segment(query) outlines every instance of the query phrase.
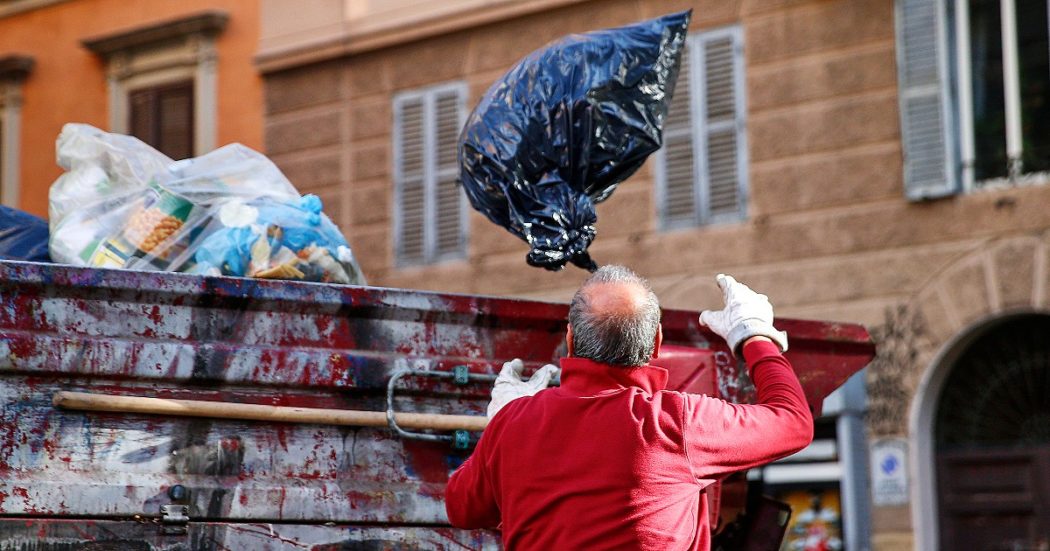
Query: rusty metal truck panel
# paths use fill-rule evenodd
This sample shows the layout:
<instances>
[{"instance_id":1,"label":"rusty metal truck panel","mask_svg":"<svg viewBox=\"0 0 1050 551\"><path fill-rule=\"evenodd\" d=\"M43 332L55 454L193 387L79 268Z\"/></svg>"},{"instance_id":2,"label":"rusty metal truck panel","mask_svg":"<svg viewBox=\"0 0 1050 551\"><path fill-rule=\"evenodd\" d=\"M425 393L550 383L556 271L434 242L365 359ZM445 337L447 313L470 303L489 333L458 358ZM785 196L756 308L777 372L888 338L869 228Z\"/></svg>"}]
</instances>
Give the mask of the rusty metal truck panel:
<instances>
[{"instance_id":1,"label":"rusty metal truck panel","mask_svg":"<svg viewBox=\"0 0 1050 551\"><path fill-rule=\"evenodd\" d=\"M92 541L125 537L142 542L141 549L267 549L261 545L192 542L243 541L259 536L303 548L337 549L340 541L383 541L378 547L475 548L499 541L495 533L448 530L442 497L448 474L467 456L445 443L405 440L386 428L362 428L69 411L52 407L53 394L65 391L277 405L384 411L390 376L405 370L448 371L463 365L476 374L497 372L503 362L519 356L530 369L555 360L563 346L567 306L563 304L390 289L94 269L19 262L0 262L0 509L0 549L17 549L37 529L43 542ZM736 402L751 399L750 382L721 340L698 326L695 312L665 310L664 329L668 350L660 362L670 368L673 388L711 393ZM864 328L854 325L782 320L777 325L791 334L790 356L813 408L818 411L823 398L871 359L874 348ZM426 377L406 377L393 402L398 411L484 415L489 387L485 384L459 385Z\"/></svg>"},{"instance_id":2,"label":"rusty metal truck panel","mask_svg":"<svg viewBox=\"0 0 1050 551\"><path fill-rule=\"evenodd\" d=\"M308 551L406 551L424 549L444 551L495 550L500 548L499 539L492 532L459 530L446 527L305 525L262 523L228 523L194 522L184 528L169 526L146 519L126 521L49 519L45 520L16 520L2 519L0 523L0 551L270 551L293 549Z\"/></svg>"}]
</instances>

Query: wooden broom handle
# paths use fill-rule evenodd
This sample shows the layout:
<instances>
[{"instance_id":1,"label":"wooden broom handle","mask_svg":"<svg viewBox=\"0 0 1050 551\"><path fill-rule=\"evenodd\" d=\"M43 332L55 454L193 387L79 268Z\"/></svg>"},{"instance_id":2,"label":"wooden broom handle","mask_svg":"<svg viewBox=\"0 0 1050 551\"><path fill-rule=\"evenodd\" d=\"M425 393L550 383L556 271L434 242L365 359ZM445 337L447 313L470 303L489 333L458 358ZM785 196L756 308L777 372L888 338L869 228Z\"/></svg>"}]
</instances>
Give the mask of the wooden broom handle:
<instances>
[{"instance_id":1,"label":"wooden broom handle","mask_svg":"<svg viewBox=\"0 0 1050 551\"><path fill-rule=\"evenodd\" d=\"M53 396L53 406L73 410L167 415L260 421L372 427L388 427L386 412L293 407L194 400L184 400L61 391ZM400 427L408 429L425 429L443 431L462 429L481 432L487 424L487 418L482 416L417 413L395 413L395 420Z\"/></svg>"}]
</instances>

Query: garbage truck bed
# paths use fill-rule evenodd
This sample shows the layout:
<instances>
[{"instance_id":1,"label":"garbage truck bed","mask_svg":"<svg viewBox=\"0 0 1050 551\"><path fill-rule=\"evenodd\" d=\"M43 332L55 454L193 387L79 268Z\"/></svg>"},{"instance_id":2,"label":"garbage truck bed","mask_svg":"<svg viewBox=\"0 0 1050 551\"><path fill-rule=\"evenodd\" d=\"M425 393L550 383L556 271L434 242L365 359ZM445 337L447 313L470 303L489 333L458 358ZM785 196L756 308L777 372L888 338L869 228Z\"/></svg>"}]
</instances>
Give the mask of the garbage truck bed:
<instances>
[{"instance_id":1,"label":"garbage truck bed","mask_svg":"<svg viewBox=\"0 0 1050 551\"><path fill-rule=\"evenodd\" d=\"M52 397L60 391L321 408L484 415L490 383L484 380L461 384L426 373L493 374L507 361L518 356L532 369L557 359L564 341L566 304L380 288L83 268L0 260L0 514L0 549L71 549L91 542L91 549L193 550L216 549L471 549L500 547L498 531L460 531L447 526L442 497L448 474L470 453L443 441L420 440L382 427L352 427L66 410L52 406ZM825 396L869 362L875 350L865 329L856 325L782 319L777 325L791 333L790 357L815 412ZM752 398L748 378L717 337L698 326L695 312L665 310L663 322L672 387L744 402ZM389 405L387 391L392 375L413 372L398 379Z\"/></svg>"}]
</instances>

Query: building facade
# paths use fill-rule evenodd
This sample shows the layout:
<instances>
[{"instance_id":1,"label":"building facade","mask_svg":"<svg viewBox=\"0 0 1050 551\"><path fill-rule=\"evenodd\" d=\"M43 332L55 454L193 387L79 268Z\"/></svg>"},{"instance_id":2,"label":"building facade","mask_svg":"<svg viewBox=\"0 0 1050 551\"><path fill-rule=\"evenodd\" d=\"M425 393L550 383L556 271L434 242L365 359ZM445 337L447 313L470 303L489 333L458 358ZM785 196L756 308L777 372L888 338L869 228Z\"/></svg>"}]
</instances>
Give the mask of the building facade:
<instances>
[{"instance_id":1,"label":"building facade","mask_svg":"<svg viewBox=\"0 0 1050 551\"><path fill-rule=\"evenodd\" d=\"M293 3L264 0L256 65L265 77L265 149L302 191L317 193L346 234L371 283L378 285L566 300L586 274L572 267L554 274L525 266L526 245L471 210L455 186L455 136L467 114L491 83L525 55L560 35L620 25L691 7L694 11L687 59L667 124L665 147L598 208L598 236L590 251L598 263L626 263L650 279L664 306L699 310L719 304L713 274L726 271L769 295L781 316L860 322L873 329L881 354L866 373L867 391L841 396L831 442L809 452L816 463L838 463L839 495L810 494L809 522L843 515L842 539L850 549L956 549L963 545L1047 550L1050 518L1050 356L1047 341L1050 224L1047 131L1050 70L1046 3L966 0L599 0L313 1ZM764 475L791 483L786 464ZM833 500L854 511L824 512ZM846 478L860 468L871 475Z\"/></svg>"},{"instance_id":2,"label":"building facade","mask_svg":"<svg viewBox=\"0 0 1050 551\"><path fill-rule=\"evenodd\" d=\"M257 0L186 1L182 2L102 0L12 0L0 4L0 203L46 217L49 186L62 172L55 162L55 141L65 122L84 122L105 130L136 135L173 158L195 156L232 141L262 149L262 79L251 61L259 40L259 5Z\"/></svg>"}]
</instances>

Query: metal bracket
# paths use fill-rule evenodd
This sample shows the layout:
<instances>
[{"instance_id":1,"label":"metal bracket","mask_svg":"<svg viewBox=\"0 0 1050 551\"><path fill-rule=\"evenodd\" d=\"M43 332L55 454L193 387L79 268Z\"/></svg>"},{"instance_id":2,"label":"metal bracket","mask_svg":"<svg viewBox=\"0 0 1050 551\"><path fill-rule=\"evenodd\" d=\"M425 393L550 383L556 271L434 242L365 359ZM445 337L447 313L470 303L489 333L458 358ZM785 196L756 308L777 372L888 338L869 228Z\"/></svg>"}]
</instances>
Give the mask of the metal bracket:
<instances>
[{"instance_id":1,"label":"metal bracket","mask_svg":"<svg viewBox=\"0 0 1050 551\"><path fill-rule=\"evenodd\" d=\"M453 434L453 448L460 450L465 450L469 448L470 444L470 436L467 430L460 429L455 431Z\"/></svg>"},{"instance_id":2,"label":"metal bracket","mask_svg":"<svg viewBox=\"0 0 1050 551\"><path fill-rule=\"evenodd\" d=\"M161 519L164 523L171 524L184 524L189 522L188 512L190 508L186 505L171 504L161 505Z\"/></svg>"},{"instance_id":3,"label":"metal bracket","mask_svg":"<svg viewBox=\"0 0 1050 551\"><path fill-rule=\"evenodd\" d=\"M469 367L465 365L454 366L452 372L407 369L394 373L389 380L387 390L387 419L389 427L403 438L427 441L442 441L451 443L456 449L468 449L470 445L469 431L463 430L458 430L453 434L437 434L405 431L396 423L394 404L394 396L397 383L406 376L430 377L450 380L457 385L465 385L471 382L486 382L491 383L496 380L496 375L488 374L473 374L469 372Z\"/></svg>"},{"instance_id":4,"label":"metal bracket","mask_svg":"<svg viewBox=\"0 0 1050 551\"><path fill-rule=\"evenodd\" d=\"M169 504L160 506L162 527L161 528L162 533L166 535L178 535L185 534L187 530L187 525L190 520L189 515L189 505Z\"/></svg>"},{"instance_id":5,"label":"metal bracket","mask_svg":"<svg viewBox=\"0 0 1050 551\"><path fill-rule=\"evenodd\" d=\"M468 384L470 377L469 367L465 365L458 365L453 368L453 380L455 384L460 385L464 385Z\"/></svg>"}]
</instances>

